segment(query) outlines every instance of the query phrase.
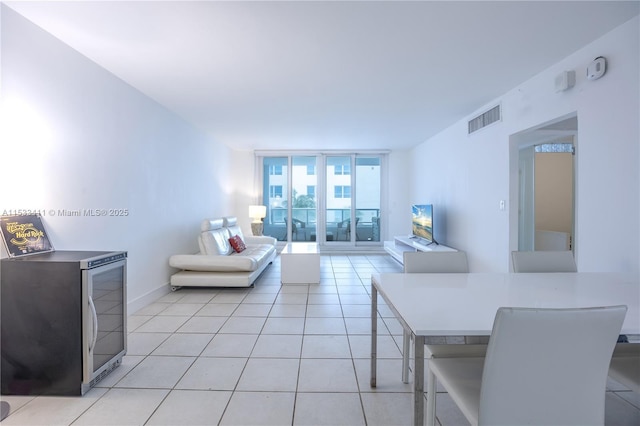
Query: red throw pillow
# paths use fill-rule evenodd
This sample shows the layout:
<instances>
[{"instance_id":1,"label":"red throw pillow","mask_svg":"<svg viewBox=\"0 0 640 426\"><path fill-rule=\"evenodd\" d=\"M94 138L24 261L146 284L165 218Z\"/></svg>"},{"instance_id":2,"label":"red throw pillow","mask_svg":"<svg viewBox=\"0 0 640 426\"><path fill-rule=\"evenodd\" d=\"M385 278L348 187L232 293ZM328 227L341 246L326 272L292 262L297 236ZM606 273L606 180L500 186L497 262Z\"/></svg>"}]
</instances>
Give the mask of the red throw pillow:
<instances>
[{"instance_id":1,"label":"red throw pillow","mask_svg":"<svg viewBox=\"0 0 640 426\"><path fill-rule=\"evenodd\" d=\"M239 253L245 250L246 246L243 240L242 239L239 235L235 235L229 239L229 241L234 250L235 251Z\"/></svg>"}]
</instances>

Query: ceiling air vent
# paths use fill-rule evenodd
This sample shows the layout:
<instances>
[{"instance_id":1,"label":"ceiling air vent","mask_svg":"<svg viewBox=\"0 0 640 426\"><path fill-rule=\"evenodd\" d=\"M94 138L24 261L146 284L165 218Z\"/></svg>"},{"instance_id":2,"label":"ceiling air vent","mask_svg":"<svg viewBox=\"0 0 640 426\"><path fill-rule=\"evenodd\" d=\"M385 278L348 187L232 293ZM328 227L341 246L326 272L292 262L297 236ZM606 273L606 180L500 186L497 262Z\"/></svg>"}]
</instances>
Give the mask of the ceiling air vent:
<instances>
[{"instance_id":1,"label":"ceiling air vent","mask_svg":"<svg viewBox=\"0 0 640 426\"><path fill-rule=\"evenodd\" d=\"M468 123L468 135L483 128L495 122L500 121L501 115L500 105L498 105L472 119Z\"/></svg>"}]
</instances>

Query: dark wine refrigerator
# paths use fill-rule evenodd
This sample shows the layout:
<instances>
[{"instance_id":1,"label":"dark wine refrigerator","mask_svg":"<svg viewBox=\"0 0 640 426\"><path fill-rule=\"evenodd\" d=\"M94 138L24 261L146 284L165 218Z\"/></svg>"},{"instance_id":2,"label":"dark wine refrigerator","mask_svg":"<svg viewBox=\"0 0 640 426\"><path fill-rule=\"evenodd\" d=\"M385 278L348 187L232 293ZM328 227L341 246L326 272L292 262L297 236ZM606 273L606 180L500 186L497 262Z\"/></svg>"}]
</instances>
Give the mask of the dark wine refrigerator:
<instances>
[{"instance_id":1,"label":"dark wine refrigerator","mask_svg":"<svg viewBox=\"0 0 640 426\"><path fill-rule=\"evenodd\" d=\"M120 364L127 348L126 321L126 277L127 253L98 251L54 251L21 257L2 259L0 266L1 360L1 392L6 395L82 395Z\"/></svg>"}]
</instances>

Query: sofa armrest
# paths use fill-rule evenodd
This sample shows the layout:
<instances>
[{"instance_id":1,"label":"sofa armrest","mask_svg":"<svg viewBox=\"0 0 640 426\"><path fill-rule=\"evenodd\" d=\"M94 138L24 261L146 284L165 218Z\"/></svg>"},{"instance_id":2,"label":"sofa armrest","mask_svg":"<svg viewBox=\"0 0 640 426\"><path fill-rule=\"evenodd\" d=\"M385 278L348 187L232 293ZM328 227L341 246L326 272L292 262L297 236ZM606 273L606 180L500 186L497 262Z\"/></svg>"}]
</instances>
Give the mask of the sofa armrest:
<instances>
[{"instance_id":1,"label":"sofa armrest","mask_svg":"<svg viewBox=\"0 0 640 426\"><path fill-rule=\"evenodd\" d=\"M251 236L245 235L244 239L247 244L257 245L255 244L267 244L275 246L277 243L277 239L273 237L267 236Z\"/></svg>"},{"instance_id":2,"label":"sofa armrest","mask_svg":"<svg viewBox=\"0 0 640 426\"><path fill-rule=\"evenodd\" d=\"M191 255L184 254L180 255L174 255L170 257L169 262L170 266L185 270L211 272L235 272L254 271L258 268L258 264L256 260L248 256L237 256L231 255L227 256L219 255L201 255L203 254Z\"/></svg>"}]
</instances>

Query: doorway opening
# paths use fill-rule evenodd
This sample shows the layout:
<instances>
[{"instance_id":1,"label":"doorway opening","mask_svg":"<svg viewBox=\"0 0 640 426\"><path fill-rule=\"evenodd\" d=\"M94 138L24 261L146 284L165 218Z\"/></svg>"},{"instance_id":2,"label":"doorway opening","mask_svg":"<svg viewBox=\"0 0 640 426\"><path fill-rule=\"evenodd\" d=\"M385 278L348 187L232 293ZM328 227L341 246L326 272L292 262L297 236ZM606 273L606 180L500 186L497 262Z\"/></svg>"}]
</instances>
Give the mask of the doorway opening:
<instances>
[{"instance_id":1,"label":"doorway opening","mask_svg":"<svg viewBox=\"0 0 640 426\"><path fill-rule=\"evenodd\" d=\"M578 119L575 113L540 125L510 137L510 168L511 172L510 187L510 250L530 251L539 250L575 250L575 188L576 176L575 159L578 131Z\"/></svg>"}]
</instances>

